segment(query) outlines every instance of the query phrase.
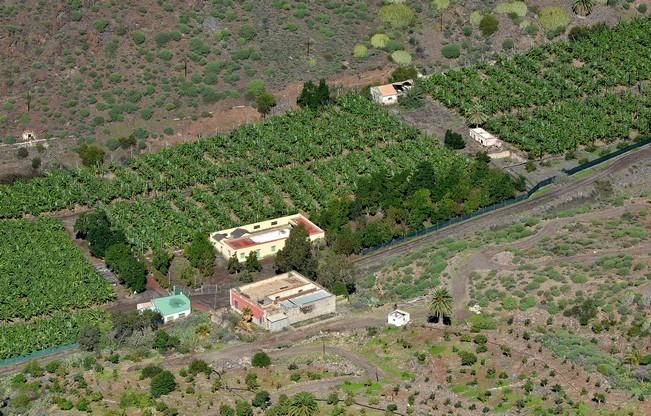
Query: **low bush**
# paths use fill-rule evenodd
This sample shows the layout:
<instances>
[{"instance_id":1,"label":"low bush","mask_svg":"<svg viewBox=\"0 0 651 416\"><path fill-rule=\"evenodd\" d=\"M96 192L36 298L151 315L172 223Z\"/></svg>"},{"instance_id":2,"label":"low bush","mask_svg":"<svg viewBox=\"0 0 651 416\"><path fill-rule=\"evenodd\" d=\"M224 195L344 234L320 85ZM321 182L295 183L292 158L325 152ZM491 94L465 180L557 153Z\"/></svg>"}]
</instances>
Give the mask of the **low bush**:
<instances>
[{"instance_id":1,"label":"low bush","mask_svg":"<svg viewBox=\"0 0 651 416\"><path fill-rule=\"evenodd\" d=\"M368 50L366 46L362 44L357 44L354 46L353 53L354 57L358 59L363 59L367 57L368 55Z\"/></svg>"},{"instance_id":2,"label":"low bush","mask_svg":"<svg viewBox=\"0 0 651 416\"><path fill-rule=\"evenodd\" d=\"M502 43L502 47L504 50L508 50L513 49L514 45L514 40L511 38L505 38Z\"/></svg>"},{"instance_id":3,"label":"low bush","mask_svg":"<svg viewBox=\"0 0 651 416\"><path fill-rule=\"evenodd\" d=\"M408 6L405 4L395 3L393 4L388 4L380 8L379 13L380 21L384 24L396 29L407 27L414 23L415 19L414 11Z\"/></svg>"},{"instance_id":4,"label":"low bush","mask_svg":"<svg viewBox=\"0 0 651 416\"><path fill-rule=\"evenodd\" d=\"M411 65L412 61L412 58L410 54L406 51L402 50L394 51L391 55L392 60L396 63L400 65L406 66Z\"/></svg>"},{"instance_id":5,"label":"low bush","mask_svg":"<svg viewBox=\"0 0 651 416\"><path fill-rule=\"evenodd\" d=\"M386 47L390 39L388 35L381 33L379 33L372 36L370 41L372 46L376 48L382 49Z\"/></svg>"},{"instance_id":6,"label":"low bush","mask_svg":"<svg viewBox=\"0 0 651 416\"><path fill-rule=\"evenodd\" d=\"M552 32L562 30L566 27L569 22L569 18L565 10L560 7L550 6L542 9L539 15L539 20L544 30L548 32Z\"/></svg>"},{"instance_id":7,"label":"low bush","mask_svg":"<svg viewBox=\"0 0 651 416\"><path fill-rule=\"evenodd\" d=\"M446 45L442 48L441 52L444 57L448 59L454 59L459 57L460 55L460 48L458 44L453 43L451 44Z\"/></svg>"},{"instance_id":8,"label":"low bush","mask_svg":"<svg viewBox=\"0 0 651 416\"><path fill-rule=\"evenodd\" d=\"M271 359L267 353L261 351L254 354L254 355L251 362L253 367L255 367L262 368L270 366L271 363Z\"/></svg>"},{"instance_id":9,"label":"low bush","mask_svg":"<svg viewBox=\"0 0 651 416\"><path fill-rule=\"evenodd\" d=\"M493 34L498 31L499 25L499 21L495 16L491 15L483 16L479 24L479 27L483 35L487 37Z\"/></svg>"}]
</instances>

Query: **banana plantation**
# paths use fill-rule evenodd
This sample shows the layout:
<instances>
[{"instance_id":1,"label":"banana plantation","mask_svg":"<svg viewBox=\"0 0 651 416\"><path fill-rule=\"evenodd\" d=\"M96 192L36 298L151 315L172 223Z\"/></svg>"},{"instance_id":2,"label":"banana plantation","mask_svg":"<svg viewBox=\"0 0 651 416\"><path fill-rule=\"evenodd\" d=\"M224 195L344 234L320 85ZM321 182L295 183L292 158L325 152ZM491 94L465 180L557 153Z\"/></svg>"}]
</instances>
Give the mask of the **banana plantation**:
<instances>
[{"instance_id":1,"label":"banana plantation","mask_svg":"<svg viewBox=\"0 0 651 416\"><path fill-rule=\"evenodd\" d=\"M73 312L57 311L50 315L27 322L20 322L10 325L0 325L0 359L5 359L23 355L53 347L75 342L81 328L90 325L97 325L108 321L108 315L104 310L88 308Z\"/></svg>"},{"instance_id":2,"label":"banana plantation","mask_svg":"<svg viewBox=\"0 0 651 416\"><path fill-rule=\"evenodd\" d=\"M268 119L262 123L248 125L237 129L227 136L220 136L167 148L135 159L126 167L110 166L107 171L98 173L90 169L51 171L46 176L26 182L0 186L0 217L19 217L27 213L34 214L73 208L77 205L92 206L99 202L107 203L117 198L126 199L152 192L180 190L200 184L208 185L219 179L257 176L281 168L294 167L350 152L358 152L379 146L385 146L417 139L420 133L360 96L351 95L338 98L337 105L319 114L308 111L298 111Z\"/></svg>"},{"instance_id":3,"label":"banana plantation","mask_svg":"<svg viewBox=\"0 0 651 416\"><path fill-rule=\"evenodd\" d=\"M603 27L592 28L588 35L579 39L546 44L509 59L501 58L493 65L487 64L432 75L426 82L428 92L447 107L466 113L477 105L492 119L486 126L505 140L516 144L524 149L556 153L599 139L613 140L627 137L630 128L644 133L648 132L648 108L645 90L651 77L651 62L647 59L651 52L651 20L645 18L623 23L613 28ZM575 127L581 130L574 136ZM642 104L638 112L636 104Z\"/></svg>"},{"instance_id":4,"label":"banana plantation","mask_svg":"<svg viewBox=\"0 0 651 416\"><path fill-rule=\"evenodd\" d=\"M62 225L54 218L40 218L33 220L0 220L0 250L2 257L0 264L0 290L2 297L0 308L0 359L11 357L74 341L82 324L97 320L100 315L90 308L114 298L114 293L111 287L87 260L69 238Z\"/></svg>"},{"instance_id":5,"label":"banana plantation","mask_svg":"<svg viewBox=\"0 0 651 416\"><path fill-rule=\"evenodd\" d=\"M283 167L266 173L233 178L220 178L210 183L193 186L184 192L168 191L153 197L138 196L132 201L122 201L102 205L114 224L124 230L129 240L142 249L161 246L180 247L198 231L207 232L288 214L300 210L313 213L324 205L333 195L350 193L360 176L383 169L397 171L412 168L418 163L426 160L432 162L436 172L443 175L454 160L464 161L463 157L439 146L436 139L424 136L407 141L376 146L366 151L355 151L331 158L312 161L296 166Z\"/></svg>"}]
</instances>

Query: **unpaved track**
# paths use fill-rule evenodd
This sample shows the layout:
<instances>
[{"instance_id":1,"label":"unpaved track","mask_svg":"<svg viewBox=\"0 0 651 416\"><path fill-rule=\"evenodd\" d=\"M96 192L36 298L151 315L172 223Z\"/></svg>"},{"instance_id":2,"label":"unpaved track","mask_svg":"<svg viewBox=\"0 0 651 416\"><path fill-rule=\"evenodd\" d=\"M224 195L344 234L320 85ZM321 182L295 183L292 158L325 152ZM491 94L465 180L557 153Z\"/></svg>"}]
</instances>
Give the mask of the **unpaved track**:
<instances>
[{"instance_id":1,"label":"unpaved track","mask_svg":"<svg viewBox=\"0 0 651 416\"><path fill-rule=\"evenodd\" d=\"M609 166L584 178L577 179L569 177L567 183L553 185L553 190L538 197L505 207L445 228L413 239L369 253L354 260L357 267L362 270L369 270L380 267L388 260L407 253L422 245L450 236L457 236L498 225L504 225L512 223L515 216L565 197L567 194L591 185L613 173L623 170L635 163L651 157L651 147L647 145L637 150L614 159Z\"/></svg>"},{"instance_id":2,"label":"unpaved track","mask_svg":"<svg viewBox=\"0 0 651 416\"><path fill-rule=\"evenodd\" d=\"M468 299L468 281L470 273L477 270L517 270L519 266L512 264L504 264L495 260L495 255L509 249L525 250L533 247L546 237L552 237L561 231L563 226L570 223L595 219L600 220L618 217L627 212L637 212L649 207L648 203L641 201L637 201L623 206L612 207L564 218L554 218L541 222L539 231L528 237L515 241L482 248L469 253L465 257L452 260L451 266L446 269L450 275L451 292L455 300L455 316L459 319L464 319L469 313L466 307ZM622 252L622 248L610 248L569 256L559 256L555 257L545 256L531 261L528 263L544 266L551 263L565 262L572 263L591 263L603 256L618 254ZM646 243L626 250L627 255L646 256L650 251L651 247Z\"/></svg>"}]
</instances>

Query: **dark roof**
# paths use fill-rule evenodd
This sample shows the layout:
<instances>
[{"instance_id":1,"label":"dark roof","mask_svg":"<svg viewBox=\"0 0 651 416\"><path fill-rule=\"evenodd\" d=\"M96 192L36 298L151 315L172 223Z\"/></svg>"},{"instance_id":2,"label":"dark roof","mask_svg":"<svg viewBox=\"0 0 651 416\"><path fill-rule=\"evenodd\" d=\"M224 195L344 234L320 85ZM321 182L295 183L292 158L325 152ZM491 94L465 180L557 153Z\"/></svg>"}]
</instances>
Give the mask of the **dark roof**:
<instances>
[{"instance_id":1,"label":"dark roof","mask_svg":"<svg viewBox=\"0 0 651 416\"><path fill-rule=\"evenodd\" d=\"M250 232L242 228L237 228L230 233L230 238L239 238L249 233Z\"/></svg>"}]
</instances>

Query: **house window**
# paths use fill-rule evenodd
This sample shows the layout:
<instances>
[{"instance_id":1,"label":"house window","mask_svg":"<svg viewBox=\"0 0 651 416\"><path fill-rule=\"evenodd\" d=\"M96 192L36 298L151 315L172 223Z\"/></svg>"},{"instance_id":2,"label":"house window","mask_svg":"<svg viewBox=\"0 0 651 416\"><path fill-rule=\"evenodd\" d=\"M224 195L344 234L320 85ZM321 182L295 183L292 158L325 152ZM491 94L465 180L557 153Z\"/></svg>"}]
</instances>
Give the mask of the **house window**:
<instances>
[{"instance_id":1,"label":"house window","mask_svg":"<svg viewBox=\"0 0 651 416\"><path fill-rule=\"evenodd\" d=\"M254 225L253 228L255 230L259 229L260 227L260 225Z\"/></svg>"},{"instance_id":2,"label":"house window","mask_svg":"<svg viewBox=\"0 0 651 416\"><path fill-rule=\"evenodd\" d=\"M178 316L179 319L185 317L185 313L180 313Z\"/></svg>"},{"instance_id":3,"label":"house window","mask_svg":"<svg viewBox=\"0 0 651 416\"><path fill-rule=\"evenodd\" d=\"M240 258L243 259L245 258L245 253L243 252L240 253Z\"/></svg>"},{"instance_id":4,"label":"house window","mask_svg":"<svg viewBox=\"0 0 651 416\"><path fill-rule=\"evenodd\" d=\"M259 258L261 257L261 251L262 250L258 249L256 251L256 257Z\"/></svg>"},{"instance_id":5,"label":"house window","mask_svg":"<svg viewBox=\"0 0 651 416\"><path fill-rule=\"evenodd\" d=\"M271 245L271 250L272 252L276 252L276 247L274 244L272 247Z\"/></svg>"},{"instance_id":6,"label":"house window","mask_svg":"<svg viewBox=\"0 0 651 416\"><path fill-rule=\"evenodd\" d=\"M271 224L273 226L277 225L278 222L276 221L272 221Z\"/></svg>"}]
</instances>

